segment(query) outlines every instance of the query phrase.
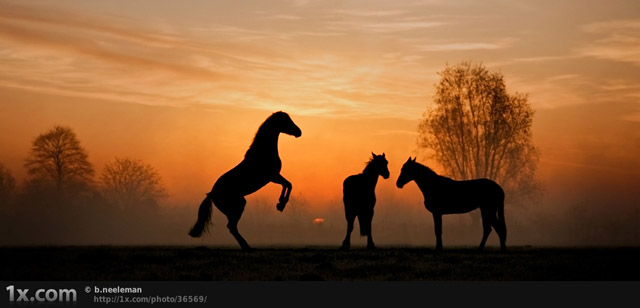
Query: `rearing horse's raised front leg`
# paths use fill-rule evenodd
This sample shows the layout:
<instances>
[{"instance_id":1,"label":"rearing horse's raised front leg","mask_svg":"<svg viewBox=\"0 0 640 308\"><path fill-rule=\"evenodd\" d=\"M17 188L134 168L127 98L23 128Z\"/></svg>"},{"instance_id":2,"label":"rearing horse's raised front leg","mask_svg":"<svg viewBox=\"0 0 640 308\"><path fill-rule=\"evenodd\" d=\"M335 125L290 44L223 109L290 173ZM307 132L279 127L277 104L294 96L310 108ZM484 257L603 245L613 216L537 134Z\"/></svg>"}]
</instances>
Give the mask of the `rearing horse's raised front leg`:
<instances>
[{"instance_id":1,"label":"rearing horse's raised front leg","mask_svg":"<svg viewBox=\"0 0 640 308\"><path fill-rule=\"evenodd\" d=\"M274 183L282 185L282 190L281 194L279 198L279 202L277 205L277 210L279 211L283 211L289 199L292 187L291 183L282 176L283 175L277 174L271 181Z\"/></svg>"}]
</instances>

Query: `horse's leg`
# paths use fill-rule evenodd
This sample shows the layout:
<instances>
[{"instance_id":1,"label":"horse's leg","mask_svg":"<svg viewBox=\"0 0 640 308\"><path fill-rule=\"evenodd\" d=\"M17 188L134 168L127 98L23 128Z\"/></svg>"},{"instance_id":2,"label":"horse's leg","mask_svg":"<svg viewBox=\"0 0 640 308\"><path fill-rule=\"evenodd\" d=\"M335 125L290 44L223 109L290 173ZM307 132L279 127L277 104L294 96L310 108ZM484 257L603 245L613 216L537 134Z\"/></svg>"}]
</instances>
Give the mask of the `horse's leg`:
<instances>
[{"instance_id":1,"label":"horse's leg","mask_svg":"<svg viewBox=\"0 0 640 308\"><path fill-rule=\"evenodd\" d=\"M497 211L498 215L498 216L495 222L494 227L499 236L501 249L503 251L507 250L506 249L506 237L507 235L506 224L504 216L504 204L500 203Z\"/></svg>"},{"instance_id":2,"label":"horse's leg","mask_svg":"<svg viewBox=\"0 0 640 308\"><path fill-rule=\"evenodd\" d=\"M442 215L440 214L432 213L434 222L434 227L436 238L436 250L440 252L443 248L442 239Z\"/></svg>"},{"instance_id":3,"label":"horse's leg","mask_svg":"<svg viewBox=\"0 0 640 308\"><path fill-rule=\"evenodd\" d=\"M345 211L345 216L347 223L347 229L346 236L340 249L343 250L348 250L350 247L350 237L354 227L354 222L356 217L356 213L355 208L352 201L349 201L349 199L343 199Z\"/></svg>"},{"instance_id":4,"label":"horse's leg","mask_svg":"<svg viewBox=\"0 0 640 308\"><path fill-rule=\"evenodd\" d=\"M367 242L367 248L370 249L374 249L376 248L372 237L372 230L373 210L373 206L375 205L371 205L371 209L363 216L361 221L365 221L366 228Z\"/></svg>"},{"instance_id":5,"label":"horse's leg","mask_svg":"<svg viewBox=\"0 0 640 308\"><path fill-rule=\"evenodd\" d=\"M495 219L492 225L499 237L500 241L500 246L502 251L506 250L506 228L503 223L500 222L499 219Z\"/></svg>"},{"instance_id":6,"label":"horse's leg","mask_svg":"<svg viewBox=\"0 0 640 308\"><path fill-rule=\"evenodd\" d=\"M352 231L353 231L355 218L355 214L350 214L352 215L347 214L346 216L347 224L347 229L346 236L344 240L340 249L343 250L348 250L350 247L350 239Z\"/></svg>"},{"instance_id":7,"label":"horse's leg","mask_svg":"<svg viewBox=\"0 0 640 308\"><path fill-rule=\"evenodd\" d=\"M496 216L495 212L490 210L486 208L481 207L481 211L483 230L483 235L479 248L479 250L483 250L484 248L489 235L491 233L491 229L492 225L495 225L496 217Z\"/></svg>"},{"instance_id":8,"label":"horse's leg","mask_svg":"<svg viewBox=\"0 0 640 308\"><path fill-rule=\"evenodd\" d=\"M289 199L292 187L291 183L282 176L283 175L277 174L271 181L271 182L282 185L282 189L278 204L276 206L278 211L283 211Z\"/></svg>"},{"instance_id":9,"label":"horse's leg","mask_svg":"<svg viewBox=\"0 0 640 308\"><path fill-rule=\"evenodd\" d=\"M369 230L367 244L367 249L376 249L375 245L372 238L372 232L371 227ZM369 224L371 225L371 219L373 218L370 218L370 220Z\"/></svg>"},{"instance_id":10,"label":"horse's leg","mask_svg":"<svg viewBox=\"0 0 640 308\"><path fill-rule=\"evenodd\" d=\"M227 210L225 213L228 219L227 227L236 240L239 244L243 250L251 250L251 248L246 241L240 234L238 230L237 225L243 213L246 202L245 198L239 198L241 199L236 199L232 202L228 200Z\"/></svg>"}]
</instances>

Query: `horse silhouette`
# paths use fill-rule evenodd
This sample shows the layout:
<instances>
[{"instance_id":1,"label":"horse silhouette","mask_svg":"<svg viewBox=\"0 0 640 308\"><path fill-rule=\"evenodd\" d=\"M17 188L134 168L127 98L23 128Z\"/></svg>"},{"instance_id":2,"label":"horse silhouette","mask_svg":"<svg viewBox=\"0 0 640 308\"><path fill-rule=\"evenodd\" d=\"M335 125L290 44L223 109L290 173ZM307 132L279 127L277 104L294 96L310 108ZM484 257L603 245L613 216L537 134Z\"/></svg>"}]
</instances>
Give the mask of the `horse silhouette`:
<instances>
[{"instance_id":1,"label":"horse silhouette","mask_svg":"<svg viewBox=\"0 0 640 308\"><path fill-rule=\"evenodd\" d=\"M416 162L416 159L409 158L402 167L401 172L396 184L399 189L412 180L416 182L424 197L425 208L432 213L436 238L436 250L442 250L442 214L461 214L480 208L483 226L483 236L479 247L482 251L493 226L499 236L501 250L506 250L506 240L507 232L504 214L504 191L497 183L488 179L476 179L464 181L457 181L437 174L428 167Z\"/></svg>"},{"instance_id":2,"label":"horse silhouette","mask_svg":"<svg viewBox=\"0 0 640 308\"><path fill-rule=\"evenodd\" d=\"M375 194L375 187L378 180L378 176L382 176L385 180L389 178L388 163L386 159L385 154L379 155L372 153L372 157L364 169L362 173L350 176L345 179L343 183L343 199L347 224L347 234L340 249L346 250L350 248L350 237L353 230L355 217L357 217L359 223L361 236L367 236L367 249L374 249L375 247L372 237L371 227L376 199Z\"/></svg>"},{"instance_id":3,"label":"horse silhouette","mask_svg":"<svg viewBox=\"0 0 640 308\"><path fill-rule=\"evenodd\" d=\"M259 128L252 143L241 162L232 169L221 176L215 183L199 207L197 221L188 234L194 237L200 237L211 221L212 203L227 217L228 221L227 227L244 251L252 249L238 231L237 225L246 205L245 196L255 192L270 182L282 185L282 190L276 207L278 211L283 211L290 195L292 187L291 183L280 174L282 164L278 152L278 142L279 134L283 133L297 137L300 137L302 133L300 129L291 119L287 113L280 111L274 113L265 120Z\"/></svg>"}]
</instances>

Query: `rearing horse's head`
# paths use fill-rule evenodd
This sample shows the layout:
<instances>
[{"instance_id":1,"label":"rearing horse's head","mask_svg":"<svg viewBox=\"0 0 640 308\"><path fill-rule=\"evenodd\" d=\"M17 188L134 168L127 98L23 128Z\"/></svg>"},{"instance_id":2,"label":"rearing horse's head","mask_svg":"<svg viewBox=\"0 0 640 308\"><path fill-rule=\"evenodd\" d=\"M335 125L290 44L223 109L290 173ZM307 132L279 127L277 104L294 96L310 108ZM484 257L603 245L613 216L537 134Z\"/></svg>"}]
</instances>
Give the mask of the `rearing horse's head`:
<instances>
[{"instance_id":1,"label":"rearing horse's head","mask_svg":"<svg viewBox=\"0 0 640 308\"><path fill-rule=\"evenodd\" d=\"M410 156L409 158L404 164L401 170L400 176L399 176L397 181L396 184L398 188L403 188L404 185L411 181L415 179L415 174L416 170L415 166L417 165L416 160L416 158L413 158L413 160Z\"/></svg>"},{"instance_id":2,"label":"rearing horse's head","mask_svg":"<svg viewBox=\"0 0 640 308\"><path fill-rule=\"evenodd\" d=\"M385 152L381 155L377 155L372 152L372 157L367 166L367 168L371 168L377 174L383 177L384 179L388 179L390 174L388 168L388 162L386 159Z\"/></svg>"},{"instance_id":3,"label":"rearing horse's head","mask_svg":"<svg viewBox=\"0 0 640 308\"><path fill-rule=\"evenodd\" d=\"M300 128L295 124L287 113L280 111L274 113L270 116L268 120L271 121L271 125L280 132L297 137L300 137L302 133Z\"/></svg>"}]
</instances>

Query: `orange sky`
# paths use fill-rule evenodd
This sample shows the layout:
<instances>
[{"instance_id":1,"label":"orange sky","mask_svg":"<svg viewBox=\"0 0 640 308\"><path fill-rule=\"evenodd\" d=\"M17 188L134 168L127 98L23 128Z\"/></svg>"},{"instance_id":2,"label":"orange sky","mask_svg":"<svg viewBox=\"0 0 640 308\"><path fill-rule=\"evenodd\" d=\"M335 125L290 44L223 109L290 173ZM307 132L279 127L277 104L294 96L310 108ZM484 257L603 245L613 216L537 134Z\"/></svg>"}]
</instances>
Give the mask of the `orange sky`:
<instances>
[{"instance_id":1,"label":"orange sky","mask_svg":"<svg viewBox=\"0 0 640 308\"><path fill-rule=\"evenodd\" d=\"M504 74L508 90L528 93L535 112L533 139L542 152L538 176L546 186L548 200L575 204L597 195L605 199L611 195L637 207L640 199L636 187L640 179L640 7L638 1L352 1L63 1L30 3L0 0L0 132L0 162L11 168L19 181L27 175L22 165L33 137L59 123L73 127L99 173L104 163L117 155L143 159L158 170L170 190L168 204L196 206L217 177L240 161L260 123L273 111L286 110L303 131L303 138L281 137L280 153L284 163L282 174L293 183L294 193L323 204L340 200L342 179L361 170L371 151L386 152L390 162L391 180L379 182L380 193L421 203L421 197L415 188L395 189L393 184L405 159L416 154L416 125L431 102L438 70L464 60L474 60ZM260 193L276 200L279 188L271 184Z\"/></svg>"}]
</instances>

